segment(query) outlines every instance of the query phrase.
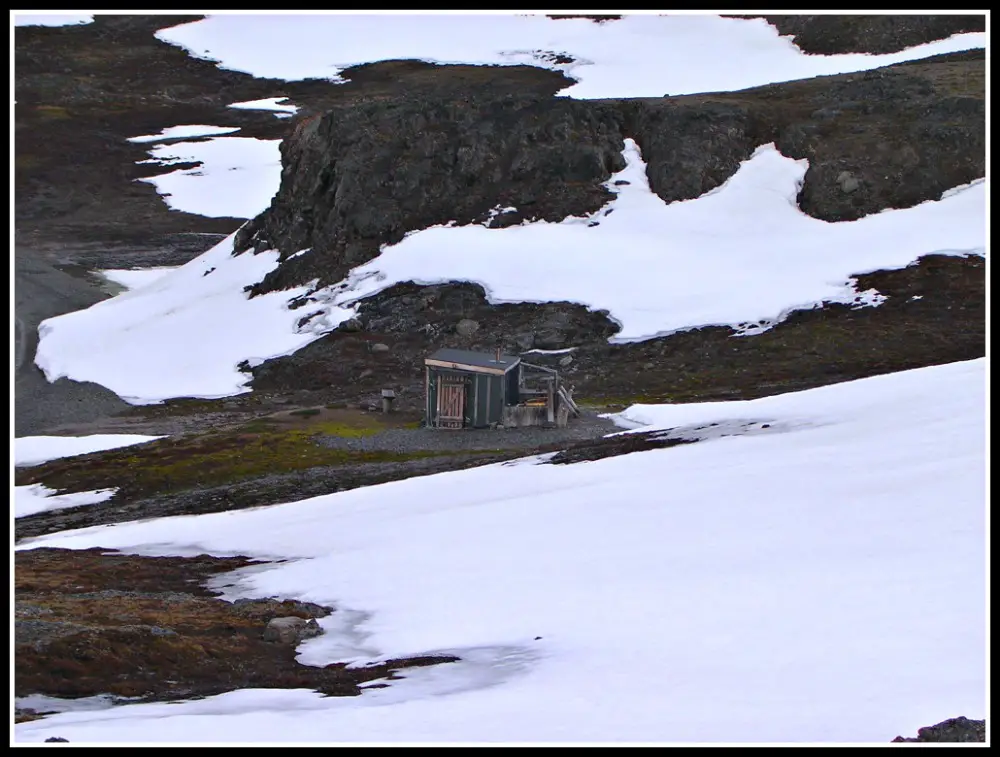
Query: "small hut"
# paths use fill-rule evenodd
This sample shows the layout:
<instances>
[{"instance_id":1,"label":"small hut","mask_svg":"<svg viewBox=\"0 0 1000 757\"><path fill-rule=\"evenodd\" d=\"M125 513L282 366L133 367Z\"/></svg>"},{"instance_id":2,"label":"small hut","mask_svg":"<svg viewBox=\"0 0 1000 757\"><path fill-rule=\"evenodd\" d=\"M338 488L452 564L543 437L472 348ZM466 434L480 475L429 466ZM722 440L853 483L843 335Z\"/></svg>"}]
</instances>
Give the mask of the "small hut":
<instances>
[{"instance_id":1,"label":"small hut","mask_svg":"<svg viewBox=\"0 0 1000 757\"><path fill-rule=\"evenodd\" d=\"M493 354L446 348L437 351L425 359L426 385L426 415L428 427L443 428L481 428L499 425L503 420L503 407L518 403L518 391L520 358L503 354L498 350Z\"/></svg>"},{"instance_id":2,"label":"small hut","mask_svg":"<svg viewBox=\"0 0 1000 757\"><path fill-rule=\"evenodd\" d=\"M433 428L457 429L543 425L565 426L569 416L579 414L569 389L562 385L555 370L522 362L520 357L503 354L499 349L492 353L443 348L425 358L426 426Z\"/></svg>"}]
</instances>

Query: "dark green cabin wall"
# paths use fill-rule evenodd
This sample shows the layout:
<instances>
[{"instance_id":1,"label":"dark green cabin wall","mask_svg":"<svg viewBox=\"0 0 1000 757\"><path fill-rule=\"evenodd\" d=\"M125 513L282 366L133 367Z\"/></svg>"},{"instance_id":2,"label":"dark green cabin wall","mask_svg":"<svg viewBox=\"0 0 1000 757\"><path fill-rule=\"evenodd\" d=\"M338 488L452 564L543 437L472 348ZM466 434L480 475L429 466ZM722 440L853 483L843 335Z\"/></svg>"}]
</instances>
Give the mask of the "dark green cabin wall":
<instances>
[{"instance_id":1,"label":"dark green cabin wall","mask_svg":"<svg viewBox=\"0 0 1000 757\"><path fill-rule=\"evenodd\" d=\"M490 388L488 407L489 422L492 424L501 422L503 416L504 396L504 392L506 376L489 376Z\"/></svg>"},{"instance_id":2,"label":"dark green cabin wall","mask_svg":"<svg viewBox=\"0 0 1000 757\"><path fill-rule=\"evenodd\" d=\"M474 411L471 426L479 428L489 425L489 410L487 402L489 380L489 376L484 374L473 374L473 380L472 393L469 399L469 405L474 407Z\"/></svg>"}]
</instances>

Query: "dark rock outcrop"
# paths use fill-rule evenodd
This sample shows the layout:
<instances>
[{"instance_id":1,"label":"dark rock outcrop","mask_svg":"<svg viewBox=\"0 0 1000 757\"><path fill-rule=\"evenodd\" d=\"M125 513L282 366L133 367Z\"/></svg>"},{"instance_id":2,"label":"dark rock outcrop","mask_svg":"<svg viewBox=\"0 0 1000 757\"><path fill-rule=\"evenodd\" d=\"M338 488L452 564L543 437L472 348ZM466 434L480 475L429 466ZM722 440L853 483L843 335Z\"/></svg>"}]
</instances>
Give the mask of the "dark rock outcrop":
<instances>
[{"instance_id":1,"label":"dark rock outcrop","mask_svg":"<svg viewBox=\"0 0 1000 757\"><path fill-rule=\"evenodd\" d=\"M943 191L985 175L985 98L984 53L980 49L864 72L777 84L738 92L624 100L576 101L533 92L517 94L501 89L458 89L446 66L427 74L427 88L347 103L303 118L282 146L282 184L269 209L239 231L236 250L278 249L284 259L307 247L313 253L287 260L256 287L255 292L275 291L319 279L322 285L337 282L352 268L375 257L382 245L398 243L408 232L447 223L501 226L528 220L556 220L595 213L612 196L602 185L624 164L620 153L625 137L634 138L642 150L651 187L666 202L694 198L723 184L759 145L774 142L784 155L810 162L798 200L803 212L827 221L852 220L885 209L907 207L939 197ZM515 207L514 211L495 215L496 208Z\"/></svg>"},{"instance_id":2,"label":"dark rock outcrop","mask_svg":"<svg viewBox=\"0 0 1000 757\"><path fill-rule=\"evenodd\" d=\"M525 220L559 221L568 216L594 213L612 197L600 184L614 171L623 168L620 116L614 108L598 104L540 96L453 91L442 74L442 89L432 94L400 94L389 99L348 105L302 120L282 146L282 186L268 210L240 231L236 248L278 248L285 256L309 247L314 253L290 261L265 280L264 290L282 288L318 276L325 282L337 281L351 268L377 256L380 245L399 243L407 232L453 221L460 225L488 221L494 208L515 207L516 211L502 214L493 223L513 224Z\"/></svg>"},{"instance_id":3,"label":"dark rock outcrop","mask_svg":"<svg viewBox=\"0 0 1000 757\"><path fill-rule=\"evenodd\" d=\"M890 743L907 742L946 742L950 743L969 742L986 742L986 721L969 719L963 716L959 716L941 722L935 725L918 729L917 738L898 736Z\"/></svg>"},{"instance_id":4,"label":"dark rock outcrop","mask_svg":"<svg viewBox=\"0 0 1000 757\"><path fill-rule=\"evenodd\" d=\"M945 190L985 176L985 124L982 50L953 54L861 73L815 80L826 84L823 92L809 92L814 82L793 82L771 88L783 108L795 113L794 120L779 132L775 141L779 150L788 157L809 159L809 169L798 199L800 208L809 215L829 221L850 221L885 209L910 207L927 200L938 199ZM847 192L841 176L847 171L856 182L854 189Z\"/></svg>"},{"instance_id":5,"label":"dark rock outcrop","mask_svg":"<svg viewBox=\"0 0 1000 757\"><path fill-rule=\"evenodd\" d=\"M880 54L890 53L965 32L985 32L985 15L776 15L762 17L769 23L776 27L781 35L791 35L795 44L806 53L817 54L865 53Z\"/></svg>"}]
</instances>

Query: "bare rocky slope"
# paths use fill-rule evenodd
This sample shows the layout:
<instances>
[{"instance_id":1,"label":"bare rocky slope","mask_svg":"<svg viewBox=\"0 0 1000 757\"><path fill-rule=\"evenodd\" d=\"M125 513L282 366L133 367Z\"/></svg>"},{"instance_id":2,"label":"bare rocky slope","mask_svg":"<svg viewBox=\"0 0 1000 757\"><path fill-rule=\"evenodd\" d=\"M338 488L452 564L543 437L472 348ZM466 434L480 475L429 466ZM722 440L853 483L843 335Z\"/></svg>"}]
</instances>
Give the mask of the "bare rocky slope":
<instances>
[{"instance_id":1,"label":"bare rocky slope","mask_svg":"<svg viewBox=\"0 0 1000 757\"><path fill-rule=\"evenodd\" d=\"M985 60L982 51L948 55L868 72L723 93L635 100L572 101L555 95L569 83L559 72L527 67L432 66L412 61L388 61L349 69L343 86L321 81L280 82L224 70L155 39L154 31L198 17L99 16L93 25L15 29L15 345L21 353L15 387L16 434L129 432L173 434L163 441L16 470L16 484L42 483L64 492L118 486L109 502L16 519L16 538L156 516L234 510L546 451L562 464L682 442L637 436L625 442L596 440L607 428L594 416L563 437L428 437L419 427L420 359L435 347L576 349L571 356L535 357L558 365L593 411L637 401L745 398L985 355L985 260L932 255L900 271L859 272L859 289L876 288L889 299L878 309L833 305L797 313L765 334L735 340L726 328L698 329L631 345L609 345L616 326L605 314L567 303L491 305L473 284L399 285L362 302L357 318L293 355L247 369L254 392L225 400L182 400L130 409L101 387L68 381L48 385L31 360L38 321L107 297L90 273L93 269L183 263L241 226L245 219L209 218L169 210L143 177L146 147L125 140L185 122L240 126L244 137L283 138L283 184L270 209L239 232L241 249L279 248L286 262L255 291L279 289L316 278L329 284L411 230L446 221L483 222L498 203L519 208L494 224L596 211L609 197L601 185L621 164L622 141L630 136L642 147L653 189L665 200L691 198L723 183L758 145L773 141L785 155L810 159L800 207L817 218L846 221L884 208L911 206L985 173ZM362 671L301 666L290 646L265 640L264 627L275 616L311 618L336 610L266 598L232 606L202 586L211 575L247 564L246 558L140 558L98 550L18 552L15 570L15 695L82 696L101 692L150 700L210 694L248 686L316 688L329 694L356 695L359 683L410 665L447 664L444 658L395 659ZM985 16L767 16L807 53L889 52L959 32L985 30ZM226 107L230 102L285 95L302 110L289 121ZM359 409L386 385L399 391L399 413L385 418ZM917 739L983 740L985 728L935 728ZM314 254L286 260L305 246Z\"/></svg>"},{"instance_id":2,"label":"bare rocky slope","mask_svg":"<svg viewBox=\"0 0 1000 757\"><path fill-rule=\"evenodd\" d=\"M799 202L804 212L826 221L852 220L887 208L901 208L939 197L943 191L985 175L985 105L984 54L981 50L947 55L870 71L766 86L732 93L623 100L580 101L554 97L550 93L485 85L471 90L448 70L417 63L396 63L400 79L409 71L422 74L421 85L359 103L349 102L301 119L282 145L282 185L270 208L239 231L237 249L277 249L286 257L307 248L313 251L278 268L257 288L262 292L319 279L333 284L351 268L377 255L380 245L399 242L407 232L453 221L462 224L486 222L493 208L512 206L518 211L497 216L491 225L510 225L526 220L555 220L594 213L612 196L600 185L624 165L620 154L625 136L633 138L642 149L652 189L666 202L691 199L721 185L761 145L772 141L785 156L810 160Z\"/></svg>"}]
</instances>

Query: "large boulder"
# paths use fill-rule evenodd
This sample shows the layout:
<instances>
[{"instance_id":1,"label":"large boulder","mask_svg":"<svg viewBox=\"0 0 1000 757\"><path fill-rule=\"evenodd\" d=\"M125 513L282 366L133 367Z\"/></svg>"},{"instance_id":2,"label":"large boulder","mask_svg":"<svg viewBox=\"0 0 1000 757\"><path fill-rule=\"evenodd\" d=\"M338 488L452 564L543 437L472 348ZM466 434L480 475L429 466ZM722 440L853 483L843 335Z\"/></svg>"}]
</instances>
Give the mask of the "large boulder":
<instances>
[{"instance_id":1,"label":"large boulder","mask_svg":"<svg viewBox=\"0 0 1000 757\"><path fill-rule=\"evenodd\" d=\"M323 631L314 617L307 619L293 616L273 618L269 621L263 633L263 640L285 644L297 644L306 639L320 635Z\"/></svg>"},{"instance_id":2,"label":"large boulder","mask_svg":"<svg viewBox=\"0 0 1000 757\"><path fill-rule=\"evenodd\" d=\"M479 329L480 325L477 321L468 318L464 318L457 323L455 327L455 331L459 336L466 337L470 337Z\"/></svg>"},{"instance_id":3,"label":"large boulder","mask_svg":"<svg viewBox=\"0 0 1000 757\"><path fill-rule=\"evenodd\" d=\"M934 725L918 729L918 734L916 738L910 738L898 736L891 743L906 742L985 742L986 725L984 720L975 720L961 716L946 720Z\"/></svg>"}]
</instances>

